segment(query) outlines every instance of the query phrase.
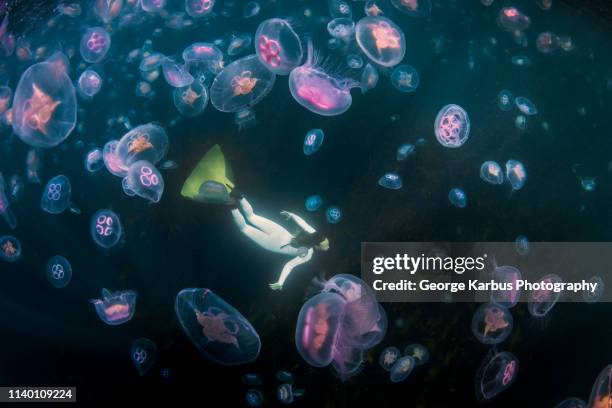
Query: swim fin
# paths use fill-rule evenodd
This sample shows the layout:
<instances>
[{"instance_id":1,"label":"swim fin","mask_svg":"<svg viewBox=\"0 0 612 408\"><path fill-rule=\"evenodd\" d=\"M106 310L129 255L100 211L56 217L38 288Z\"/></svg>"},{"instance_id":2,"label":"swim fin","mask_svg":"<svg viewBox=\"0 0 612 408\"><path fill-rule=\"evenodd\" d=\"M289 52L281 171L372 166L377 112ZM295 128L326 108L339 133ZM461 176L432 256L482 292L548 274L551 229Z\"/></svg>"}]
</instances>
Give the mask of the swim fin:
<instances>
[{"instance_id":1,"label":"swim fin","mask_svg":"<svg viewBox=\"0 0 612 408\"><path fill-rule=\"evenodd\" d=\"M231 205L235 203L235 199L229 195L234 187L234 183L231 179L233 178L231 169L226 161L219 145L214 145L202 158L198 163L185 182L181 191L182 196L199 202Z\"/></svg>"}]
</instances>

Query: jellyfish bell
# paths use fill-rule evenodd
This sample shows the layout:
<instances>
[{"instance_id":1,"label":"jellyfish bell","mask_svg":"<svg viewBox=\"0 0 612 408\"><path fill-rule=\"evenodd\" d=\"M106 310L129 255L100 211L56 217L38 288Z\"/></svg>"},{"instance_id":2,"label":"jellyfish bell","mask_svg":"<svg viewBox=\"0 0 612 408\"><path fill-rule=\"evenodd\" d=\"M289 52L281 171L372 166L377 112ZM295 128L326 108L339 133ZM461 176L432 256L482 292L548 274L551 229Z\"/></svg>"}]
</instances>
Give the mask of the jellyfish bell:
<instances>
[{"instance_id":1,"label":"jellyfish bell","mask_svg":"<svg viewBox=\"0 0 612 408\"><path fill-rule=\"evenodd\" d=\"M91 149L86 153L84 161L84 166L87 171L91 173L94 173L100 170L104 167L103 150L97 147Z\"/></svg>"},{"instance_id":2,"label":"jellyfish bell","mask_svg":"<svg viewBox=\"0 0 612 408\"><path fill-rule=\"evenodd\" d=\"M409 65L399 65L394 68L391 74L391 83L398 91L408 93L412 92L416 90L419 84L420 79L418 71L413 67Z\"/></svg>"},{"instance_id":3,"label":"jellyfish bell","mask_svg":"<svg viewBox=\"0 0 612 408\"><path fill-rule=\"evenodd\" d=\"M104 28L100 27L91 27L86 30L81 39L80 50L81 57L88 63L96 63L103 60L110 48L111 42L111 38Z\"/></svg>"},{"instance_id":4,"label":"jellyfish bell","mask_svg":"<svg viewBox=\"0 0 612 408\"><path fill-rule=\"evenodd\" d=\"M564 282L562 278L555 274L548 274L538 280L537 284L542 285L541 287L531 291L528 297L528 311L533 317L540 318L544 317L550 312L557 302L561 294L559 291L556 292L552 289L545 287Z\"/></svg>"},{"instance_id":5,"label":"jellyfish bell","mask_svg":"<svg viewBox=\"0 0 612 408\"><path fill-rule=\"evenodd\" d=\"M397 360L397 359L401 357L401 351L396 347L386 347L381 353L378 361L380 366L386 371L390 371L392 366Z\"/></svg>"},{"instance_id":6,"label":"jellyfish bell","mask_svg":"<svg viewBox=\"0 0 612 408\"><path fill-rule=\"evenodd\" d=\"M159 202L163 194L164 188L164 181L161 173L149 162L144 160L140 160L135 162L130 166L126 177L125 188L137 195L153 203Z\"/></svg>"},{"instance_id":7,"label":"jellyfish bell","mask_svg":"<svg viewBox=\"0 0 612 408\"><path fill-rule=\"evenodd\" d=\"M499 284L505 289L493 290L492 289L490 298L491 302L495 304L501 305L509 309L515 306L520 299L520 289L516 287L518 283L522 278L521 271L514 267L507 265L503 265L501 266L496 266L492 274L492 280Z\"/></svg>"},{"instance_id":8,"label":"jellyfish bell","mask_svg":"<svg viewBox=\"0 0 612 408\"><path fill-rule=\"evenodd\" d=\"M404 350L404 355L410 356L414 359L415 367L426 363L429 361L429 352L427 348L421 344L416 343L407 346Z\"/></svg>"},{"instance_id":9,"label":"jellyfish bell","mask_svg":"<svg viewBox=\"0 0 612 408\"><path fill-rule=\"evenodd\" d=\"M434 130L437 140L442 146L450 148L456 148L460 147L468 140L470 131L470 121L467 113L460 105L450 104L442 108L437 115L434 124Z\"/></svg>"},{"instance_id":10,"label":"jellyfish bell","mask_svg":"<svg viewBox=\"0 0 612 408\"><path fill-rule=\"evenodd\" d=\"M140 376L144 376L157 361L158 353L158 349L154 342L146 338L137 338L132 344L130 352L130 357Z\"/></svg>"},{"instance_id":11,"label":"jellyfish bell","mask_svg":"<svg viewBox=\"0 0 612 408\"><path fill-rule=\"evenodd\" d=\"M255 51L260 62L268 69L275 74L280 75L285 75L290 74L291 70L299 66L304 56L304 51L301 39L295 30L292 21L288 19L273 18L264 21L259 25L255 34L254 41Z\"/></svg>"},{"instance_id":12,"label":"jellyfish bell","mask_svg":"<svg viewBox=\"0 0 612 408\"><path fill-rule=\"evenodd\" d=\"M161 64L163 74L166 81L170 86L177 88L181 88L189 85L194 82L193 76L187 71L185 67L180 65L175 61L170 58L166 57L162 59Z\"/></svg>"},{"instance_id":13,"label":"jellyfish bell","mask_svg":"<svg viewBox=\"0 0 612 408\"><path fill-rule=\"evenodd\" d=\"M571 397L564 400L554 407L557 408L587 408L587 406L586 402L579 398Z\"/></svg>"},{"instance_id":14,"label":"jellyfish bell","mask_svg":"<svg viewBox=\"0 0 612 408\"><path fill-rule=\"evenodd\" d=\"M412 17L421 18L427 17L431 14L432 6L430 0L391 0L391 4L397 9L401 12L408 15Z\"/></svg>"},{"instance_id":15,"label":"jellyfish bell","mask_svg":"<svg viewBox=\"0 0 612 408\"><path fill-rule=\"evenodd\" d=\"M390 369L390 379L393 383L397 383L402 381L406 379L410 374L416 365L415 360L412 356L404 356L397 359L397 360Z\"/></svg>"},{"instance_id":16,"label":"jellyfish bell","mask_svg":"<svg viewBox=\"0 0 612 408\"><path fill-rule=\"evenodd\" d=\"M476 375L476 383L475 385L476 397L479 402L485 402L493 398L506 389L517 379L519 366L518 359L511 352L497 352L493 348L485 358Z\"/></svg>"},{"instance_id":17,"label":"jellyfish bell","mask_svg":"<svg viewBox=\"0 0 612 408\"><path fill-rule=\"evenodd\" d=\"M94 12L100 19L104 24L108 23L118 16L122 9L123 5L123 0L95 0L94 8Z\"/></svg>"},{"instance_id":18,"label":"jellyfish bell","mask_svg":"<svg viewBox=\"0 0 612 408\"><path fill-rule=\"evenodd\" d=\"M527 172L525 167L522 162L515 160L510 160L506 161L505 167L506 179L510 184L513 191L519 190L523 187L527 180Z\"/></svg>"},{"instance_id":19,"label":"jellyfish bell","mask_svg":"<svg viewBox=\"0 0 612 408\"><path fill-rule=\"evenodd\" d=\"M196 42L185 48L181 56L188 66L194 66L201 65L205 67L207 71L217 75L224 67L223 54L221 50L215 45L211 43L201 42Z\"/></svg>"},{"instance_id":20,"label":"jellyfish bell","mask_svg":"<svg viewBox=\"0 0 612 408\"><path fill-rule=\"evenodd\" d=\"M108 171L112 174L119 177L124 177L127 173L128 167L123 161L117 154L117 146L119 142L118 140L111 140L105 144L102 155L104 164Z\"/></svg>"},{"instance_id":21,"label":"jellyfish bell","mask_svg":"<svg viewBox=\"0 0 612 408\"><path fill-rule=\"evenodd\" d=\"M21 246L20 242L16 237L8 235L0 236L0 258L6 262L11 263L17 262L21 256Z\"/></svg>"},{"instance_id":22,"label":"jellyfish bell","mask_svg":"<svg viewBox=\"0 0 612 408\"><path fill-rule=\"evenodd\" d=\"M117 325L122 324L128 321L133 317L135 310L135 304L137 296L137 293L131 290L124 290L112 292L104 288L102 290L102 295L100 299L91 299L90 302L94 307L99 318L105 323L109 325Z\"/></svg>"},{"instance_id":23,"label":"jellyfish bell","mask_svg":"<svg viewBox=\"0 0 612 408\"><path fill-rule=\"evenodd\" d=\"M307 132L304 140L303 147L303 153L306 155L311 155L318 151L322 145L324 140L324 134L323 130L319 129L312 129Z\"/></svg>"},{"instance_id":24,"label":"jellyfish bell","mask_svg":"<svg viewBox=\"0 0 612 408\"><path fill-rule=\"evenodd\" d=\"M215 4L215 0L185 0L185 10L188 15L194 18L201 18L211 16Z\"/></svg>"},{"instance_id":25,"label":"jellyfish bell","mask_svg":"<svg viewBox=\"0 0 612 408\"><path fill-rule=\"evenodd\" d=\"M149 123L135 127L127 132L119 141L116 147L115 152L121 163L128 167L137 161L144 160L156 165L167 153L169 143L167 135L164 129L160 126L154 123Z\"/></svg>"},{"instance_id":26,"label":"jellyfish bell","mask_svg":"<svg viewBox=\"0 0 612 408\"><path fill-rule=\"evenodd\" d=\"M372 61L377 64L386 67L392 67L398 64L404 58L406 47L404 34L400 27L385 17L379 16L367 16L358 21L355 30L357 43L366 56Z\"/></svg>"},{"instance_id":27,"label":"jellyfish bell","mask_svg":"<svg viewBox=\"0 0 612 408\"><path fill-rule=\"evenodd\" d=\"M497 19L497 23L499 27L506 31L511 32L521 32L525 30L530 26L531 22L529 17L524 14L519 10L515 7L505 7L500 10Z\"/></svg>"},{"instance_id":28,"label":"jellyfish bell","mask_svg":"<svg viewBox=\"0 0 612 408\"><path fill-rule=\"evenodd\" d=\"M493 161L486 161L482 163L480 170L480 178L487 183L495 185L499 185L503 183L504 179L504 173L501 167L497 162Z\"/></svg>"},{"instance_id":29,"label":"jellyfish bell","mask_svg":"<svg viewBox=\"0 0 612 408\"><path fill-rule=\"evenodd\" d=\"M80 213L80 211L71 201L71 184L69 179L63 175L58 175L48 181L43 191L41 198L41 208L46 212L53 214L59 214L68 208L75 213Z\"/></svg>"},{"instance_id":30,"label":"jellyfish bell","mask_svg":"<svg viewBox=\"0 0 612 408\"><path fill-rule=\"evenodd\" d=\"M72 268L70 262L64 257L60 255L55 255L48 260L46 266L46 271L47 277L52 286L58 288L62 288L66 287L69 283L72 277Z\"/></svg>"},{"instance_id":31,"label":"jellyfish bell","mask_svg":"<svg viewBox=\"0 0 612 408\"><path fill-rule=\"evenodd\" d=\"M116 249L118 249L123 242L124 238L123 228L119 216L113 211L106 209L102 209L94 213L90 222L90 232L93 240L97 247L106 253L109 253Z\"/></svg>"},{"instance_id":32,"label":"jellyfish bell","mask_svg":"<svg viewBox=\"0 0 612 408\"><path fill-rule=\"evenodd\" d=\"M497 344L503 342L511 334L513 326L513 318L510 312L503 306L499 304L488 303L480 306L474 313L472 321L472 331L475 337L483 344Z\"/></svg>"},{"instance_id":33,"label":"jellyfish bell","mask_svg":"<svg viewBox=\"0 0 612 408\"><path fill-rule=\"evenodd\" d=\"M208 103L208 90L198 81L193 81L190 85L183 87L174 89L172 93L174 103L177 109L183 116L190 117L196 116L203 112Z\"/></svg>"},{"instance_id":34,"label":"jellyfish bell","mask_svg":"<svg viewBox=\"0 0 612 408\"><path fill-rule=\"evenodd\" d=\"M100 75L94 70L88 69L83 72L80 76L78 82L78 92L81 97L86 100L93 98L99 91L102 86L102 79Z\"/></svg>"},{"instance_id":35,"label":"jellyfish bell","mask_svg":"<svg viewBox=\"0 0 612 408\"><path fill-rule=\"evenodd\" d=\"M340 17L332 20L328 23L327 28L328 33L333 37L344 41L348 41L354 35L355 31L355 23L352 19L344 17Z\"/></svg>"},{"instance_id":36,"label":"jellyfish bell","mask_svg":"<svg viewBox=\"0 0 612 408\"><path fill-rule=\"evenodd\" d=\"M544 54L549 54L554 52L558 50L560 46L560 42L559 37L550 31L546 31L539 34L536 40L536 47L538 51Z\"/></svg>"},{"instance_id":37,"label":"jellyfish bell","mask_svg":"<svg viewBox=\"0 0 612 408\"><path fill-rule=\"evenodd\" d=\"M384 188L392 190L398 190L402 188L402 180L400 176L396 173L389 172L385 174L378 179L378 185Z\"/></svg>"}]
</instances>

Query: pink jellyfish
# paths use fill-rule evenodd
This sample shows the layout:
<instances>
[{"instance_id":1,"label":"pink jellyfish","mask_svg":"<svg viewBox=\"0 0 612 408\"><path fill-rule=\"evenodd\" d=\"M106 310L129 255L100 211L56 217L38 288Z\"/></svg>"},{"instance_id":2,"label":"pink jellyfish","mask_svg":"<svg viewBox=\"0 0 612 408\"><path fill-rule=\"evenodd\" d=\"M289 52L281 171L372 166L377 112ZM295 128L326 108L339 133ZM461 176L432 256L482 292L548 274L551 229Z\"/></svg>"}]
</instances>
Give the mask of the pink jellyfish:
<instances>
[{"instance_id":1,"label":"pink jellyfish","mask_svg":"<svg viewBox=\"0 0 612 408\"><path fill-rule=\"evenodd\" d=\"M358 21L355 31L357 44L370 60L382 66L389 67L397 65L404 57L406 48L404 35L401 29L397 25L387 18L379 16L367 16Z\"/></svg>"}]
</instances>

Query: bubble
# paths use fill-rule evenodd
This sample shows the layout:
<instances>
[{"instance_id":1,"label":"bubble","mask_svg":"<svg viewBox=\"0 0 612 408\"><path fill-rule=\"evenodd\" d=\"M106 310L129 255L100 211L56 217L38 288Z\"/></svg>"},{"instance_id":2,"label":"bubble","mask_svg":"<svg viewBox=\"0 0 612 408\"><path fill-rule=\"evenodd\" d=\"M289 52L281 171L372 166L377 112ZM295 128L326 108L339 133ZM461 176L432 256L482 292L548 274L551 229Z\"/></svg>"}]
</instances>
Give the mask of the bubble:
<instances>
[{"instance_id":1,"label":"bubble","mask_svg":"<svg viewBox=\"0 0 612 408\"><path fill-rule=\"evenodd\" d=\"M175 311L181 325L189 338L205 358L223 365L237 365L247 363L257 358L261 347L259 336L251 324L234 308L207 288L194 288L181 290L176 296Z\"/></svg>"},{"instance_id":2,"label":"bubble","mask_svg":"<svg viewBox=\"0 0 612 408\"><path fill-rule=\"evenodd\" d=\"M324 140L324 134L323 130L319 129L310 129L306 134L303 145L303 153L306 155L311 155L315 153L315 152L319 150Z\"/></svg>"},{"instance_id":3,"label":"bubble","mask_svg":"<svg viewBox=\"0 0 612 408\"><path fill-rule=\"evenodd\" d=\"M359 20L356 26L356 39L360 48L370 60L382 66L389 67L397 65L404 57L406 49L404 34L402 30L390 20L384 17L367 16Z\"/></svg>"},{"instance_id":4,"label":"bubble","mask_svg":"<svg viewBox=\"0 0 612 408\"><path fill-rule=\"evenodd\" d=\"M550 312L560 297L560 292L555 292L552 290L544 288L539 288L541 289L532 290L529 295L528 302L528 310L531 315L538 318L543 317ZM548 274L538 280L536 284L551 284L564 282L557 274Z\"/></svg>"},{"instance_id":5,"label":"bubble","mask_svg":"<svg viewBox=\"0 0 612 408\"><path fill-rule=\"evenodd\" d=\"M322 200L321 196L317 195L311 195L306 199L305 203L305 207L308 211L312 212L316 211L320 208L322 204Z\"/></svg>"},{"instance_id":6,"label":"bubble","mask_svg":"<svg viewBox=\"0 0 612 408\"><path fill-rule=\"evenodd\" d=\"M449 191L448 198L452 205L458 208L462 208L466 207L467 203L467 196L465 192L461 189L459 188L454 188Z\"/></svg>"},{"instance_id":7,"label":"bubble","mask_svg":"<svg viewBox=\"0 0 612 408\"><path fill-rule=\"evenodd\" d=\"M71 202L71 184L68 178L63 175L58 175L48 181L43 191L41 198L41 208L45 211L51 214L59 214L69 207L75 207Z\"/></svg>"},{"instance_id":8,"label":"bubble","mask_svg":"<svg viewBox=\"0 0 612 408\"><path fill-rule=\"evenodd\" d=\"M527 175L526 170L524 166L521 162L514 160L508 160L505 165L506 173L506 178L511 185L513 190L520 190L524 185L527 179Z\"/></svg>"},{"instance_id":9,"label":"bubble","mask_svg":"<svg viewBox=\"0 0 612 408\"><path fill-rule=\"evenodd\" d=\"M498 15L497 22L498 26L504 30L510 32L523 31L527 29L530 25L530 18L514 7L505 7L500 10Z\"/></svg>"},{"instance_id":10,"label":"bubble","mask_svg":"<svg viewBox=\"0 0 612 408\"><path fill-rule=\"evenodd\" d=\"M470 125L469 118L467 112L459 106L454 104L449 104L442 108L437 115L434 124L434 129L437 141L443 146L450 148L457 148L463 145L469 139Z\"/></svg>"},{"instance_id":11,"label":"bubble","mask_svg":"<svg viewBox=\"0 0 612 408\"><path fill-rule=\"evenodd\" d=\"M415 154L416 150L415 146L412 144L403 144L398 147L396 154L396 160L399 161L403 161L413 154Z\"/></svg>"},{"instance_id":12,"label":"bubble","mask_svg":"<svg viewBox=\"0 0 612 408\"><path fill-rule=\"evenodd\" d=\"M98 73L94 70L88 69L83 72L80 76L78 82L78 91L80 96L84 99L91 99L98 93L102 86L102 79Z\"/></svg>"},{"instance_id":13,"label":"bubble","mask_svg":"<svg viewBox=\"0 0 612 408\"><path fill-rule=\"evenodd\" d=\"M173 100L177 109L183 116L190 117L196 116L203 112L208 103L208 91L198 80L185 87L173 89Z\"/></svg>"},{"instance_id":14,"label":"bubble","mask_svg":"<svg viewBox=\"0 0 612 408\"><path fill-rule=\"evenodd\" d=\"M605 367L600 373L594 382L588 405L589 408L607 408L612 406L612 364Z\"/></svg>"},{"instance_id":15,"label":"bubble","mask_svg":"<svg viewBox=\"0 0 612 408\"><path fill-rule=\"evenodd\" d=\"M415 361L413 357L409 356L404 356L399 358L391 368L390 371L390 379L393 383L397 383L405 380L409 375L412 371L415 365Z\"/></svg>"},{"instance_id":16,"label":"bubble","mask_svg":"<svg viewBox=\"0 0 612 408\"><path fill-rule=\"evenodd\" d=\"M512 353L506 352L501 352L497 353L491 352L484 360L476 375L476 397L479 402L484 402L493 398L506 389L515 381L518 374L518 359Z\"/></svg>"},{"instance_id":17,"label":"bubble","mask_svg":"<svg viewBox=\"0 0 612 408\"><path fill-rule=\"evenodd\" d=\"M591 283L597 284L594 291L586 290L582 292L583 300L587 303L594 303L598 302L601 297L602 297L605 290L605 284L603 279L599 276L591 276L586 282Z\"/></svg>"},{"instance_id":18,"label":"bubble","mask_svg":"<svg viewBox=\"0 0 612 408\"><path fill-rule=\"evenodd\" d=\"M394 87L401 92L408 93L412 92L416 90L419 84L419 75L417 70L413 67L409 65L399 65L392 70L391 77L391 82Z\"/></svg>"},{"instance_id":19,"label":"bubble","mask_svg":"<svg viewBox=\"0 0 612 408\"><path fill-rule=\"evenodd\" d=\"M533 103L533 102L528 99L520 96L515 98L515 103L519 110L526 115L535 115L539 112L538 111L536 107Z\"/></svg>"},{"instance_id":20,"label":"bubble","mask_svg":"<svg viewBox=\"0 0 612 408\"><path fill-rule=\"evenodd\" d=\"M168 148L168 138L164 129L160 126L154 123L148 123L134 128L122 136L115 149L115 153L120 163L128 167L137 161L144 160L148 161L153 164L157 164L166 155Z\"/></svg>"},{"instance_id":21,"label":"bubble","mask_svg":"<svg viewBox=\"0 0 612 408\"><path fill-rule=\"evenodd\" d=\"M159 202L163 194L164 188L164 181L161 173L149 162L144 160L140 160L130 165L126 179L126 187L136 195L145 199L152 203L156 203Z\"/></svg>"},{"instance_id":22,"label":"bubble","mask_svg":"<svg viewBox=\"0 0 612 408\"><path fill-rule=\"evenodd\" d=\"M122 238L123 231L119 216L111 210L105 209L99 210L92 216L90 224L90 232L95 244L104 250L109 250L119 244Z\"/></svg>"},{"instance_id":23,"label":"bubble","mask_svg":"<svg viewBox=\"0 0 612 408\"><path fill-rule=\"evenodd\" d=\"M432 6L430 0L391 0L391 4L397 9L403 13L408 15L412 17L422 18L427 17L431 14Z\"/></svg>"},{"instance_id":24,"label":"bubble","mask_svg":"<svg viewBox=\"0 0 612 408\"><path fill-rule=\"evenodd\" d=\"M348 18L341 17L331 20L327 25L327 30L330 35L334 38L342 39L343 40L347 40L354 35L355 31L355 23L352 19Z\"/></svg>"},{"instance_id":25,"label":"bubble","mask_svg":"<svg viewBox=\"0 0 612 408\"><path fill-rule=\"evenodd\" d=\"M248 390L245 396L246 401L249 406L255 408L260 407L263 403L264 399L263 394L259 391L255 389L252 389Z\"/></svg>"},{"instance_id":26,"label":"bubble","mask_svg":"<svg viewBox=\"0 0 612 408\"><path fill-rule=\"evenodd\" d=\"M501 167L497 162L493 161L484 161L480 168L480 178L487 183L495 185L499 185L503 183L504 179L504 173Z\"/></svg>"},{"instance_id":27,"label":"bubble","mask_svg":"<svg viewBox=\"0 0 612 408\"><path fill-rule=\"evenodd\" d=\"M243 8L243 18L247 19L250 18L257 16L259 14L261 7L259 3L255 1L248 1Z\"/></svg>"},{"instance_id":28,"label":"bubble","mask_svg":"<svg viewBox=\"0 0 612 408\"><path fill-rule=\"evenodd\" d=\"M211 14L216 0L185 0L185 10L189 16L196 18L204 17Z\"/></svg>"},{"instance_id":29,"label":"bubble","mask_svg":"<svg viewBox=\"0 0 612 408\"><path fill-rule=\"evenodd\" d=\"M85 156L84 165L86 170L91 173L94 173L100 170L104 167L103 153L102 149L96 147L89 150Z\"/></svg>"},{"instance_id":30,"label":"bubble","mask_svg":"<svg viewBox=\"0 0 612 408\"><path fill-rule=\"evenodd\" d=\"M0 258L6 262L11 263L17 262L21 256L21 245L18 239L13 236L7 235L0 237Z\"/></svg>"},{"instance_id":31,"label":"bubble","mask_svg":"<svg viewBox=\"0 0 612 408\"><path fill-rule=\"evenodd\" d=\"M0 215L4 218L11 229L15 229L17 225L17 220L11 208L10 202L10 198L13 197L10 190L7 190L7 186L4 178L1 172L0 174Z\"/></svg>"},{"instance_id":32,"label":"bubble","mask_svg":"<svg viewBox=\"0 0 612 408\"><path fill-rule=\"evenodd\" d=\"M158 351L156 345L150 340L146 338L137 338L132 344L130 353L131 359L140 376L144 376L157 361Z\"/></svg>"},{"instance_id":33,"label":"bubble","mask_svg":"<svg viewBox=\"0 0 612 408\"><path fill-rule=\"evenodd\" d=\"M412 357L414 360L415 367L426 363L429 361L429 353L428 349L424 346L420 344L415 343L407 346L404 350L404 355Z\"/></svg>"},{"instance_id":34,"label":"bubble","mask_svg":"<svg viewBox=\"0 0 612 408\"><path fill-rule=\"evenodd\" d=\"M386 347L381 353L378 360L379 364L384 370L388 371L392 370L390 369L401 356L400 350L396 347Z\"/></svg>"},{"instance_id":35,"label":"bubble","mask_svg":"<svg viewBox=\"0 0 612 408\"><path fill-rule=\"evenodd\" d=\"M86 30L81 39L80 46L80 53L83 60L89 63L97 63L103 60L110 48L111 44L111 38L107 32L101 27L91 27Z\"/></svg>"},{"instance_id":36,"label":"bubble","mask_svg":"<svg viewBox=\"0 0 612 408\"><path fill-rule=\"evenodd\" d=\"M61 288L66 287L69 283L72 277L72 269L71 265L68 260L64 257L60 255L55 255L49 259L46 265L46 274L48 279L52 286L57 288Z\"/></svg>"},{"instance_id":37,"label":"bubble","mask_svg":"<svg viewBox=\"0 0 612 408\"><path fill-rule=\"evenodd\" d=\"M378 181L378 185L384 188L394 190L398 190L402 188L402 180L400 176L396 173L387 173L380 177Z\"/></svg>"},{"instance_id":38,"label":"bubble","mask_svg":"<svg viewBox=\"0 0 612 408\"><path fill-rule=\"evenodd\" d=\"M336 224L340 222L342 218L342 212L339 207L332 206L327 208L325 213L327 222L331 224Z\"/></svg>"},{"instance_id":39,"label":"bubble","mask_svg":"<svg viewBox=\"0 0 612 408\"><path fill-rule=\"evenodd\" d=\"M194 77L184 68L186 67L180 65L173 60L166 57L162 60L161 65L163 74L166 81L169 85L176 88L180 88L185 87L189 85L194 82Z\"/></svg>"},{"instance_id":40,"label":"bubble","mask_svg":"<svg viewBox=\"0 0 612 408\"><path fill-rule=\"evenodd\" d=\"M498 105L499 109L503 111L507 111L511 110L513 106L512 102L513 100L513 96L511 92L505 89L498 94Z\"/></svg>"},{"instance_id":41,"label":"bubble","mask_svg":"<svg viewBox=\"0 0 612 408\"><path fill-rule=\"evenodd\" d=\"M515 240L515 247L516 251L519 255L524 256L528 255L530 251L530 244L528 238L524 235L519 235Z\"/></svg>"},{"instance_id":42,"label":"bubble","mask_svg":"<svg viewBox=\"0 0 612 408\"><path fill-rule=\"evenodd\" d=\"M135 310L135 304L137 296L137 293L131 290L123 290L112 292L103 288L101 299L91 299L90 303L94 305L97 314L102 321L109 325L118 325L127 322L133 317Z\"/></svg>"},{"instance_id":43,"label":"bubble","mask_svg":"<svg viewBox=\"0 0 612 408\"><path fill-rule=\"evenodd\" d=\"M506 308L512 308L517 304L520 298L520 289L517 288L518 281L522 279L521 271L512 266L504 265L502 266L496 266L492 274L492 280L497 283L503 286L503 289L496 290L492 290L490 299L492 303L500 305ZM512 289L509 289L511 284Z\"/></svg>"},{"instance_id":44,"label":"bubble","mask_svg":"<svg viewBox=\"0 0 612 408\"><path fill-rule=\"evenodd\" d=\"M536 47L538 51L544 54L549 54L554 52L559 49L560 45L559 37L551 32L547 31L539 34L536 40Z\"/></svg>"},{"instance_id":45,"label":"bubble","mask_svg":"<svg viewBox=\"0 0 612 408\"><path fill-rule=\"evenodd\" d=\"M304 52L301 41L291 24L288 20L275 18L264 21L258 26L254 40L256 54L260 62L269 70L275 74L280 75L287 75L295 68L299 66L304 56Z\"/></svg>"}]
</instances>

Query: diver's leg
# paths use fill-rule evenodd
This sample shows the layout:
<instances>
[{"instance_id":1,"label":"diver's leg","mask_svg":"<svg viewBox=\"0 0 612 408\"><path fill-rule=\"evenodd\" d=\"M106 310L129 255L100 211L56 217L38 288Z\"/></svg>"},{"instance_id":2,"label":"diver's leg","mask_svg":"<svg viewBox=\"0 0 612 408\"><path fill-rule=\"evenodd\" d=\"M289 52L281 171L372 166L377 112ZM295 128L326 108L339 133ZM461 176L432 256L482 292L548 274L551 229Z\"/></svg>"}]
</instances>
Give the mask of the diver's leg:
<instances>
[{"instance_id":1,"label":"diver's leg","mask_svg":"<svg viewBox=\"0 0 612 408\"><path fill-rule=\"evenodd\" d=\"M266 249L268 249L270 239L269 235L262 231L246 223L245 219L241 213L238 209L234 209L231 211L235 224L237 225L241 232L259 245Z\"/></svg>"},{"instance_id":2,"label":"diver's leg","mask_svg":"<svg viewBox=\"0 0 612 408\"><path fill-rule=\"evenodd\" d=\"M280 237L286 238L288 234L289 234L287 230L282 227L274 222L258 215L254 213L253 209L249 202L245 198L241 198L239 202L240 206L245 217L248 222L259 229L267 234L275 236Z\"/></svg>"}]
</instances>

